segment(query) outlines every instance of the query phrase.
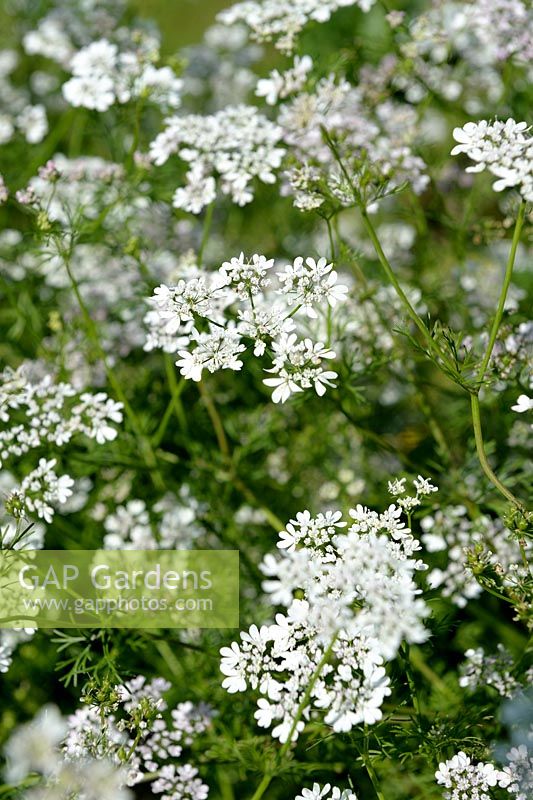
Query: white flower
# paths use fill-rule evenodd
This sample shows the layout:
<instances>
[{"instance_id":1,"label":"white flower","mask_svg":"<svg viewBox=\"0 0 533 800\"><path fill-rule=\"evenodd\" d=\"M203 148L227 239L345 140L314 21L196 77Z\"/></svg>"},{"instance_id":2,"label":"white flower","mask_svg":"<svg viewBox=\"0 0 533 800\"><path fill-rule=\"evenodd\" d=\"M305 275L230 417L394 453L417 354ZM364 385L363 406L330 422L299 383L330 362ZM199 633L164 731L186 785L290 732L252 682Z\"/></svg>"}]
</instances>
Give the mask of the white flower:
<instances>
[{"instance_id":1,"label":"white flower","mask_svg":"<svg viewBox=\"0 0 533 800\"><path fill-rule=\"evenodd\" d=\"M336 386L333 381L337 376L336 372L329 370L324 370L321 364L322 360L334 359L336 354L321 342L313 343L308 337L299 342L295 333L283 333L278 340L272 343L272 348L274 352L274 366L266 371L277 375L277 377L264 379L265 385L274 387L273 402L285 402L291 394L313 387L318 395L322 396L328 387Z\"/></svg>"},{"instance_id":2,"label":"white flower","mask_svg":"<svg viewBox=\"0 0 533 800\"><path fill-rule=\"evenodd\" d=\"M56 763L56 749L66 732L66 725L58 710L55 706L45 706L31 722L19 728L10 738L5 748L5 753L7 760L6 779L16 784L34 770L48 776L53 773Z\"/></svg>"},{"instance_id":3,"label":"white flower","mask_svg":"<svg viewBox=\"0 0 533 800\"><path fill-rule=\"evenodd\" d=\"M216 183L214 178L206 172L205 167L198 161L186 174L186 186L177 188L173 196L173 203L174 207L179 208L194 214L199 214L203 208L211 204L216 199Z\"/></svg>"},{"instance_id":4,"label":"white flower","mask_svg":"<svg viewBox=\"0 0 533 800\"><path fill-rule=\"evenodd\" d=\"M225 282L231 285L240 299L247 299L251 296L256 295L269 283L268 277L268 271L274 266L274 259L267 260L263 255L254 254L250 259L246 259L242 251L239 257L235 257L230 260L223 263L219 271Z\"/></svg>"},{"instance_id":5,"label":"white flower","mask_svg":"<svg viewBox=\"0 0 533 800\"><path fill-rule=\"evenodd\" d=\"M7 369L0 373L0 417L6 424L4 430L0 431L0 463L12 455L19 456L47 442L62 447L76 434L82 434L102 444L116 438L116 430L111 423L122 423L122 403L111 400L103 391L96 394L84 393L79 397L72 385L65 383L55 383L49 375L34 383L27 379L25 367L21 366L16 372ZM10 418L13 409L20 410L16 421Z\"/></svg>"},{"instance_id":6,"label":"white flower","mask_svg":"<svg viewBox=\"0 0 533 800\"><path fill-rule=\"evenodd\" d=\"M460 686L474 690L480 687L488 686L492 687L503 697L512 697L519 687L519 683L512 674L513 664L513 657L502 644L498 644L497 653L493 655L487 655L482 647L465 651L465 661L460 668L461 676L459 680Z\"/></svg>"},{"instance_id":7,"label":"white flower","mask_svg":"<svg viewBox=\"0 0 533 800\"><path fill-rule=\"evenodd\" d=\"M504 786L510 794L514 795L514 800L529 800L533 791L533 754L526 744L521 744L517 747L513 747L507 754L508 766L504 767L503 771L507 779L500 779L500 785Z\"/></svg>"},{"instance_id":8,"label":"white flower","mask_svg":"<svg viewBox=\"0 0 533 800\"><path fill-rule=\"evenodd\" d=\"M230 329L215 328L209 333L194 333L192 337L196 343L195 349L191 352L183 350L178 351L180 358L176 363L183 377L197 382L201 380L203 370L206 369L212 373L220 369L230 369L238 372L242 367L243 363L238 357L246 348L241 342L238 334Z\"/></svg>"},{"instance_id":9,"label":"white flower","mask_svg":"<svg viewBox=\"0 0 533 800\"><path fill-rule=\"evenodd\" d=\"M173 203L196 214L215 198L216 185L238 205L247 205L253 198L252 182L256 178L265 183L273 183L275 179L275 170L280 166L285 150L278 146L282 132L280 128L260 114L255 107L244 106L230 106L210 116L190 115L169 117L165 121L166 127L150 145L150 156L155 164L162 165L174 152L190 166L186 176L187 182L186 186L176 191Z\"/></svg>"},{"instance_id":10,"label":"white flower","mask_svg":"<svg viewBox=\"0 0 533 800\"><path fill-rule=\"evenodd\" d=\"M347 530L341 512L330 510L313 518L308 510L300 512L280 534L278 558L267 554L260 568L266 578L263 587L274 603L285 607L286 614L276 613L275 623L241 633L241 641L221 650L221 670L224 675L223 685L229 692L258 691L259 695L255 717L260 727L272 727L272 736L282 742L297 737L314 708L321 711L325 722L337 732L345 732L360 724L372 724L381 719L383 699L391 693L383 661L394 658L402 641L421 642L428 637L422 621L429 613L413 580L414 572L425 566L411 557L419 545L399 518L401 510L392 505L382 514L361 507L352 512L355 521ZM311 682L312 687L297 727L294 717ZM322 660L327 646L332 649L326 665Z\"/></svg>"},{"instance_id":11,"label":"white flower","mask_svg":"<svg viewBox=\"0 0 533 800\"><path fill-rule=\"evenodd\" d=\"M126 103L133 99L144 98L165 110L176 108L180 105L182 82L169 67L157 69L152 62L158 56L144 42L130 42L131 49L120 52L117 44L110 42L106 39L100 39L79 50L70 60L69 66L72 76L62 87L63 95L69 104L106 112L115 103Z\"/></svg>"},{"instance_id":12,"label":"white flower","mask_svg":"<svg viewBox=\"0 0 533 800\"><path fill-rule=\"evenodd\" d=\"M301 306L308 317L317 318L317 313L314 306L323 299L333 308L338 302L345 302L349 287L337 283L337 272L332 269L332 264L328 264L326 259L322 256L317 262L311 257L306 258L304 263L303 257L297 257L292 264L285 267L283 272L278 273L278 277L282 286L280 292L289 295L289 302L294 305Z\"/></svg>"},{"instance_id":13,"label":"white flower","mask_svg":"<svg viewBox=\"0 0 533 800\"><path fill-rule=\"evenodd\" d=\"M327 22L333 12L342 7L356 5L366 12L372 7L374 0L293 0L289 3L285 0L244 0L219 13L218 19L230 27L242 21L251 29L253 37L259 40L274 40L277 48L284 52L290 52L294 49L297 36L308 21Z\"/></svg>"},{"instance_id":14,"label":"white flower","mask_svg":"<svg viewBox=\"0 0 533 800\"><path fill-rule=\"evenodd\" d=\"M73 77L63 85L63 94L66 101L71 105L75 107L83 107L101 112L108 110L113 104L115 100L114 87L111 78L104 75L96 78L92 76Z\"/></svg>"},{"instance_id":15,"label":"white flower","mask_svg":"<svg viewBox=\"0 0 533 800\"><path fill-rule=\"evenodd\" d=\"M274 403L285 403L293 393L299 392L303 391L302 387L298 385L292 377L285 370L281 369L277 378L268 378L263 380L264 384L273 388L272 399Z\"/></svg>"},{"instance_id":16,"label":"white flower","mask_svg":"<svg viewBox=\"0 0 533 800\"><path fill-rule=\"evenodd\" d=\"M281 74L277 70L273 70L267 79L260 79L257 84L256 91L256 95L260 97L265 97L266 104L275 105L279 98L285 98L291 94L302 89L306 82L308 73L312 70L313 62L310 56L304 55L303 57L295 56L293 67Z\"/></svg>"},{"instance_id":17,"label":"white flower","mask_svg":"<svg viewBox=\"0 0 533 800\"><path fill-rule=\"evenodd\" d=\"M73 53L73 45L71 40L64 28L59 17L50 16L45 17L39 21L36 29L26 32L23 37L22 41L25 52L31 55L38 54L53 60L68 69Z\"/></svg>"},{"instance_id":18,"label":"white flower","mask_svg":"<svg viewBox=\"0 0 533 800\"><path fill-rule=\"evenodd\" d=\"M438 487L431 484L430 480L423 478L420 474L419 476L413 481L413 483L418 495L426 496L438 491Z\"/></svg>"},{"instance_id":19,"label":"white flower","mask_svg":"<svg viewBox=\"0 0 533 800\"><path fill-rule=\"evenodd\" d=\"M467 172L481 172L486 168L499 179L493 185L494 191L501 191L506 188L516 187L526 201L533 202L533 139L528 135L529 129L526 122L517 122L510 117L505 123L498 120L491 124L485 120L467 123L461 128L454 128L453 137L458 143L451 151L452 156L464 153L476 164L467 168Z\"/></svg>"},{"instance_id":20,"label":"white flower","mask_svg":"<svg viewBox=\"0 0 533 800\"><path fill-rule=\"evenodd\" d=\"M28 105L19 113L16 119L17 126L23 133L27 141L32 144L41 142L48 132L48 125L46 111L43 105L39 104L32 106Z\"/></svg>"},{"instance_id":21,"label":"white flower","mask_svg":"<svg viewBox=\"0 0 533 800\"><path fill-rule=\"evenodd\" d=\"M251 309L239 310L239 329L244 336L250 337L255 340L254 355L258 357L263 355L266 349L267 342L278 337L282 334L293 332L295 325L293 319L287 316L287 307L277 303L272 304L268 303L259 304L255 303Z\"/></svg>"},{"instance_id":22,"label":"white flower","mask_svg":"<svg viewBox=\"0 0 533 800\"><path fill-rule=\"evenodd\" d=\"M529 411L533 409L533 399L524 394L521 394L515 404L516 405L511 406L512 410L518 413L524 413Z\"/></svg>"},{"instance_id":23,"label":"white flower","mask_svg":"<svg viewBox=\"0 0 533 800\"><path fill-rule=\"evenodd\" d=\"M450 760L440 763L435 775L438 784L443 785L447 790L443 796L449 800L464 800L465 796L471 800L484 800L490 795L486 794L490 788L498 785L502 786L506 785L507 777L504 772L495 768L492 764L481 762L473 765L470 759L462 750Z\"/></svg>"},{"instance_id":24,"label":"white flower","mask_svg":"<svg viewBox=\"0 0 533 800\"><path fill-rule=\"evenodd\" d=\"M67 475L57 476L54 470L56 459L48 460L41 458L36 469L29 473L22 481L19 487L15 488L5 502L6 507L11 514L16 517L22 517L29 513L35 513L39 518L44 519L46 523L51 523L54 513L54 506L63 504L72 494L73 479Z\"/></svg>"}]
</instances>

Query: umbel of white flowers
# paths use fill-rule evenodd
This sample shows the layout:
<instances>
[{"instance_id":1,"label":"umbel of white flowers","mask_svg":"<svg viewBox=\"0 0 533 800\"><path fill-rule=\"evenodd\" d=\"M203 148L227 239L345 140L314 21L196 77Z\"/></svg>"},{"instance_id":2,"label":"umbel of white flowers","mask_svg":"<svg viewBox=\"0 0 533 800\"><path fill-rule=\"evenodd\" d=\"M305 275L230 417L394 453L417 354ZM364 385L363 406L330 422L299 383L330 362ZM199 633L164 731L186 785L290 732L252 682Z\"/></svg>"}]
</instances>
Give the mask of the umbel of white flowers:
<instances>
[{"instance_id":1,"label":"umbel of white flowers","mask_svg":"<svg viewBox=\"0 0 533 800\"><path fill-rule=\"evenodd\" d=\"M485 120L467 123L461 128L455 128L453 132L454 139L459 143L451 150L451 155L465 154L476 164L467 168L466 172L480 172L486 169L498 178L493 185L494 191L498 192L508 188L517 188L524 200L533 203L533 138L528 135L530 129L525 121L517 122L510 117L506 122L496 121L492 124Z\"/></svg>"},{"instance_id":2,"label":"umbel of white flowers","mask_svg":"<svg viewBox=\"0 0 533 800\"><path fill-rule=\"evenodd\" d=\"M187 275L174 286L160 285L149 300L150 309L145 318L149 331L145 349L161 348L168 352L177 352L180 358L176 363L185 378L200 381L204 370L212 372L222 369L241 370L243 363L240 357L251 342L256 358L269 353L272 365L266 371L273 375L264 380L265 385L273 388L273 402L284 402L293 394L312 388L321 397L333 385L338 373L325 367L325 363L335 358L335 352L318 337L323 335L327 313L347 298L348 288L338 282L338 274L323 256L319 259L298 257L276 274L277 288L266 294L272 282L270 275L275 261L257 253L247 260L243 253L222 264L217 273L191 266ZM313 328L317 331L317 340L312 338ZM301 339L297 333L301 330L304 334Z\"/></svg>"},{"instance_id":3,"label":"umbel of white flowers","mask_svg":"<svg viewBox=\"0 0 533 800\"><path fill-rule=\"evenodd\" d=\"M275 622L240 634L241 640L221 649L221 670L224 675L223 686L231 693L253 690L259 693L255 717L260 727L272 728L272 735L283 742L296 739L310 716L318 711L335 732L345 732L360 724L371 724L382 718L381 704L391 690L383 662L394 658L402 642L422 642L428 637L423 622L429 611L414 580L415 572L426 567L415 555L420 545L402 519L402 507L392 503L382 514L359 505L350 511L351 523L343 520L341 512L329 511L314 517L307 511L299 513L280 534L278 545L280 556L267 555L260 567L266 578L263 586L274 604L284 607L286 612L276 614ZM420 476L415 482L416 496L401 498L402 506L411 510L437 489ZM396 481L388 487L395 496L404 492L403 481ZM307 691L308 704L300 708Z\"/></svg>"}]
</instances>

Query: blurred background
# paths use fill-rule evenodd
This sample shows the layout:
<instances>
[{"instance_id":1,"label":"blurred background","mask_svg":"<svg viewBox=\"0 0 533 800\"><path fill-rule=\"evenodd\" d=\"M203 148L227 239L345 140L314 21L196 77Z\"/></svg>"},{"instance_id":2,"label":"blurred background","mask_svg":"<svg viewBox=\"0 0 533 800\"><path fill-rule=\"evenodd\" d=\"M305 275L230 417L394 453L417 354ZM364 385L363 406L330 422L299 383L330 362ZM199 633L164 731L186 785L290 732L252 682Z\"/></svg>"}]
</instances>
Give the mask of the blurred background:
<instances>
[{"instance_id":1,"label":"blurred background","mask_svg":"<svg viewBox=\"0 0 533 800\"><path fill-rule=\"evenodd\" d=\"M232 4L230 0L137 0L133 5L140 16L157 21L163 33L162 49L163 53L167 54L184 45L193 44L201 40L206 28L214 22L216 14L222 9Z\"/></svg>"}]
</instances>

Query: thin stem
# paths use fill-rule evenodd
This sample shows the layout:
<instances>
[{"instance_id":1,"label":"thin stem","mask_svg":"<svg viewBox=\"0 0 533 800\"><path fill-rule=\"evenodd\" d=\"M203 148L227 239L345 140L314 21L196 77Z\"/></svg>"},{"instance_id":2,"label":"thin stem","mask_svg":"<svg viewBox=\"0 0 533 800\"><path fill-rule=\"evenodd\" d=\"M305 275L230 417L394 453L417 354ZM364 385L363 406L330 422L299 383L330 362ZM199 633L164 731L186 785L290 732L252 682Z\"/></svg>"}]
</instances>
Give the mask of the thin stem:
<instances>
[{"instance_id":1,"label":"thin stem","mask_svg":"<svg viewBox=\"0 0 533 800\"><path fill-rule=\"evenodd\" d=\"M486 456L482 433L478 395L481 382L484 377L494 346L503 314L508 290L510 283L525 212L525 204L521 203L514 232L503 285L498 303L496 314L490 333L488 347L477 374L478 388L471 395L471 407L476 449L481 466L491 483L512 503L525 514L526 510L522 504L500 481L491 468ZM424 337L432 351L439 357L449 370L450 376L458 377L456 367L442 351L433 339L430 333L404 293L383 251L374 228L365 209L361 208L361 212L364 224L384 270L413 321Z\"/></svg>"},{"instance_id":2,"label":"thin stem","mask_svg":"<svg viewBox=\"0 0 533 800\"><path fill-rule=\"evenodd\" d=\"M508 291L512 276L517 250L524 221L526 205L525 202L521 202L518 213L515 225L511 247L506 267L505 276L497 306L496 313L491 329L487 349L477 374L477 381L479 385L483 380L494 348L504 311Z\"/></svg>"},{"instance_id":3,"label":"thin stem","mask_svg":"<svg viewBox=\"0 0 533 800\"><path fill-rule=\"evenodd\" d=\"M385 800L384 796L379 785L379 781L371 760L369 753L369 736L367 723L364 727L364 738L363 751L361 754L361 758L376 794L379 800Z\"/></svg>"},{"instance_id":4,"label":"thin stem","mask_svg":"<svg viewBox=\"0 0 533 800\"><path fill-rule=\"evenodd\" d=\"M422 675L441 693L447 696L450 701L455 701L456 697L454 693L433 669L427 664L420 651L415 648L409 648L409 660L414 669Z\"/></svg>"},{"instance_id":5,"label":"thin stem","mask_svg":"<svg viewBox=\"0 0 533 800\"><path fill-rule=\"evenodd\" d=\"M199 391L211 421L217 440L219 448L223 457L228 461L231 457L231 452L222 421L215 404L202 379L198 384Z\"/></svg>"},{"instance_id":6,"label":"thin stem","mask_svg":"<svg viewBox=\"0 0 533 800\"><path fill-rule=\"evenodd\" d=\"M436 357L440 358L450 372L456 376L457 370L455 364L451 361L447 355L443 353L433 338L430 332L410 302L397 279L392 267L385 254L382 248L375 230L366 210L367 209L361 208L361 214L365 228L371 240L379 260L388 278L405 308L409 316L423 336L429 348Z\"/></svg>"},{"instance_id":7,"label":"thin stem","mask_svg":"<svg viewBox=\"0 0 533 800\"><path fill-rule=\"evenodd\" d=\"M378 778L371 761L368 756L364 755L363 758L363 762L377 797L378 797L378 800L385 800L385 797L380 788Z\"/></svg>"},{"instance_id":8,"label":"thin stem","mask_svg":"<svg viewBox=\"0 0 533 800\"><path fill-rule=\"evenodd\" d=\"M481 425L480 410L478 394L471 394L471 408L473 427L477 453L480 464L485 474L489 480L499 491L504 497L525 514L526 510L522 503L508 490L498 478L492 469L488 461L485 450Z\"/></svg>"},{"instance_id":9,"label":"thin stem","mask_svg":"<svg viewBox=\"0 0 533 800\"><path fill-rule=\"evenodd\" d=\"M508 257L504 279L501 290L494 319L491 328L488 345L476 376L477 388L471 395L471 409L476 449L481 466L489 481L498 489L501 494L522 512L526 513L525 507L503 484L498 478L490 466L485 451L481 422L479 399L479 394L493 351L504 312L505 304L512 276L518 246L525 216L526 202L521 202L516 220L510 252Z\"/></svg>"},{"instance_id":10,"label":"thin stem","mask_svg":"<svg viewBox=\"0 0 533 800\"><path fill-rule=\"evenodd\" d=\"M330 247L330 257L331 261L335 261L335 244L333 234L332 226L330 217L326 217L325 219L327 227L329 241Z\"/></svg>"},{"instance_id":11,"label":"thin stem","mask_svg":"<svg viewBox=\"0 0 533 800\"><path fill-rule=\"evenodd\" d=\"M291 746L293 737L301 717L308 705L312 691L315 685L331 655L338 634L335 634L325 651L313 675L299 704L292 724L287 739L279 752L276 760L278 765L280 765ZM270 784L275 773L267 771L250 800L259 800L263 797L264 793Z\"/></svg>"},{"instance_id":12,"label":"thin stem","mask_svg":"<svg viewBox=\"0 0 533 800\"><path fill-rule=\"evenodd\" d=\"M171 398L169 402L159 425L152 437L152 445L155 449L159 446L165 434L173 412L175 412L182 431L186 429L186 419L181 400L181 394L184 390L186 381L183 377L178 383L175 376L172 363L172 359L170 359L170 369L166 363L167 360L165 356L165 364L171 392ZM169 370L171 371L173 380L170 379Z\"/></svg>"},{"instance_id":13,"label":"thin stem","mask_svg":"<svg viewBox=\"0 0 533 800\"><path fill-rule=\"evenodd\" d=\"M181 402L181 394L185 387L186 383L186 379L182 377L179 381L177 380L174 359L170 354L166 353L164 357L167 380L170 388L175 411L181 429L186 431L187 425L186 415Z\"/></svg>"},{"instance_id":14,"label":"thin stem","mask_svg":"<svg viewBox=\"0 0 533 800\"><path fill-rule=\"evenodd\" d=\"M263 797L264 793L269 786L271 782L273 776L267 772L263 777L254 794L250 800L259 800Z\"/></svg>"}]
</instances>

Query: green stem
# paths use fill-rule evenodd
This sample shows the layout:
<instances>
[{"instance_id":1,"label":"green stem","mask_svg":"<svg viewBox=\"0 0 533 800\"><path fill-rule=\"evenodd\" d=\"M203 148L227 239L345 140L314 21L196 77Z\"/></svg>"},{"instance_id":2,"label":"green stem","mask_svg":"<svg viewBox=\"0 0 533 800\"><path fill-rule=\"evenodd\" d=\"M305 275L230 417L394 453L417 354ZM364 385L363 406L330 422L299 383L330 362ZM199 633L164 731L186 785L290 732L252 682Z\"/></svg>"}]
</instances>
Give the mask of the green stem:
<instances>
[{"instance_id":1,"label":"green stem","mask_svg":"<svg viewBox=\"0 0 533 800\"><path fill-rule=\"evenodd\" d=\"M379 780L373 766L369 751L369 736L367 723L364 726L364 738L363 751L361 754L361 758L376 794L379 800L385 800L379 784Z\"/></svg>"},{"instance_id":2,"label":"green stem","mask_svg":"<svg viewBox=\"0 0 533 800\"><path fill-rule=\"evenodd\" d=\"M327 227L329 241L330 247L330 258L332 262L335 260L335 244L333 234L332 226L330 217L326 217L325 219Z\"/></svg>"},{"instance_id":3,"label":"green stem","mask_svg":"<svg viewBox=\"0 0 533 800\"><path fill-rule=\"evenodd\" d=\"M385 800L385 797L380 788L378 778L371 761L370 758L365 755L363 758L363 762L373 787L378 798L378 800Z\"/></svg>"},{"instance_id":4,"label":"green stem","mask_svg":"<svg viewBox=\"0 0 533 800\"><path fill-rule=\"evenodd\" d=\"M166 431L172 414L176 408L176 406L179 401L179 397L173 395L169 402L159 425L152 437L152 446L155 448L159 447ZM180 385L179 388L180 394L182 389Z\"/></svg>"},{"instance_id":5,"label":"green stem","mask_svg":"<svg viewBox=\"0 0 533 800\"><path fill-rule=\"evenodd\" d=\"M521 202L515 225L511 247L506 267L505 276L497 306L496 313L491 329L487 349L476 376L478 384L482 384L493 351L504 312L504 309L508 291L512 276L517 250L524 221L526 205L525 202Z\"/></svg>"},{"instance_id":6,"label":"green stem","mask_svg":"<svg viewBox=\"0 0 533 800\"><path fill-rule=\"evenodd\" d=\"M471 408L474 434L477 454L482 468L489 481L497 488L500 493L523 513L527 513L525 507L503 484L498 478L490 466L485 451L481 422L479 399L479 392L491 358L504 312L505 304L512 276L517 250L524 221L526 204L521 202L516 220L510 252L508 257L504 279L501 290L494 319L491 328L487 348L476 376L477 387L471 395Z\"/></svg>"},{"instance_id":7,"label":"green stem","mask_svg":"<svg viewBox=\"0 0 533 800\"><path fill-rule=\"evenodd\" d=\"M250 800L259 800L263 797L264 793L269 786L271 782L273 776L267 773L263 777L254 794Z\"/></svg>"},{"instance_id":8,"label":"green stem","mask_svg":"<svg viewBox=\"0 0 533 800\"><path fill-rule=\"evenodd\" d=\"M223 425L222 421L215 404L202 379L198 384L199 391L211 421L217 440L219 448L224 459L231 460L231 454L229 445Z\"/></svg>"},{"instance_id":9,"label":"green stem","mask_svg":"<svg viewBox=\"0 0 533 800\"><path fill-rule=\"evenodd\" d=\"M375 230L366 210L367 209L361 208L361 213L364 226L371 240L379 260L389 280L405 308L409 316L420 332L425 340L430 350L438 358L445 364L450 373L457 376L457 370L455 365L446 354L443 353L433 338L430 332L410 302L395 275L391 265L386 256L382 248Z\"/></svg>"},{"instance_id":10,"label":"green stem","mask_svg":"<svg viewBox=\"0 0 533 800\"><path fill-rule=\"evenodd\" d=\"M525 514L526 510L522 503L508 490L498 478L492 469L488 461L485 450L481 424L479 400L477 394L471 394L471 409L476 449L480 464L485 474L489 480L499 491L504 497Z\"/></svg>"},{"instance_id":11,"label":"green stem","mask_svg":"<svg viewBox=\"0 0 533 800\"><path fill-rule=\"evenodd\" d=\"M181 400L181 396L186 384L186 379L182 377L178 382L174 361L174 357L167 353L164 356L166 374L171 393L173 404L180 427L183 431L187 429L187 422L185 412Z\"/></svg>"},{"instance_id":12,"label":"green stem","mask_svg":"<svg viewBox=\"0 0 533 800\"><path fill-rule=\"evenodd\" d=\"M308 705L314 687L331 655L337 637L336 633L325 651L313 675L299 704L286 741L279 752L276 760L279 767L292 744L292 739L302 715ZM267 772L263 777L255 792L250 800L260 800L269 786L275 773L273 772Z\"/></svg>"}]
</instances>

